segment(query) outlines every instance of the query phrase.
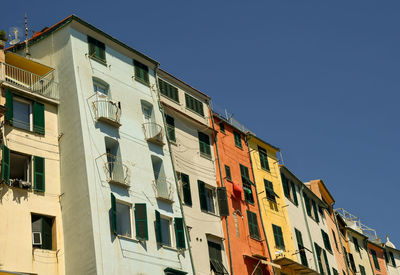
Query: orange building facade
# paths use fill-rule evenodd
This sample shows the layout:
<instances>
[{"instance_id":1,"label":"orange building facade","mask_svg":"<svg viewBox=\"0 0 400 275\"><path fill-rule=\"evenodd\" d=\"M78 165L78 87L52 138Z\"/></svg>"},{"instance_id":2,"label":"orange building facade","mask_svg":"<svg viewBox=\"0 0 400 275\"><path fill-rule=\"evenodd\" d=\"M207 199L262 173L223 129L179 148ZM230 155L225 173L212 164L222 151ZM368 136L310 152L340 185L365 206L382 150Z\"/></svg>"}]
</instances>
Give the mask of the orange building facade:
<instances>
[{"instance_id":1,"label":"orange building facade","mask_svg":"<svg viewBox=\"0 0 400 275\"><path fill-rule=\"evenodd\" d=\"M372 268L375 275L388 275L387 269L386 268L386 264L384 258L384 254L383 256L384 251L381 245L380 244L376 244L370 241L369 240L367 244L368 252ZM378 240L380 243L379 239Z\"/></svg>"},{"instance_id":2,"label":"orange building facade","mask_svg":"<svg viewBox=\"0 0 400 275\"><path fill-rule=\"evenodd\" d=\"M239 275L247 274L264 275L273 274L271 259L267 242L263 228L257 198L257 192L254 182L254 177L248 147L245 139L246 135L241 131L232 125L222 117L214 113L213 116L213 125L215 132L216 144L214 147L215 153L218 157L216 160L217 182L219 187L225 187L226 191L229 215L222 218L223 227L225 236L225 246L231 248L227 250L231 270L230 274Z\"/></svg>"}]
</instances>

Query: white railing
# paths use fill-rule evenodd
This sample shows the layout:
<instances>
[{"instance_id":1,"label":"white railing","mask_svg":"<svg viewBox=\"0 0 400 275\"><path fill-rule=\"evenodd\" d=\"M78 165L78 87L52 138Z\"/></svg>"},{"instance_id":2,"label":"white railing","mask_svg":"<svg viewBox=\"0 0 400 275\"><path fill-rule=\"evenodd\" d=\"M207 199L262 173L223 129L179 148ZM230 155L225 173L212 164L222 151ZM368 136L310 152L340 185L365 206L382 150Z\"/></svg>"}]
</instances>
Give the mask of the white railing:
<instances>
[{"instance_id":1,"label":"white railing","mask_svg":"<svg viewBox=\"0 0 400 275\"><path fill-rule=\"evenodd\" d=\"M30 90L30 91L52 99L59 100L59 92L57 88L57 84L54 80L54 71L49 72L46 76L40 76L30 72L8 64L0 63L0 79L17 86L19 86Z\"/></svg>"},{"instance_id":2,"label":"white railing","mask_svg":"<svg viewBox=\"0 0 400 275\"><path fill-rule=\"evenodd\" d=\"M158 178L154 180L153 184L154 190L156 194L156 198L162 199L164 200L173 201L173 184L172 184L168 181L166 177L158 177Z\"/></svg>"},{"instance_id":3,"label":"white railing","mask_svg":"<svg viewBox=\"0 0 400 275\"><path fill-rule=\"evenodd\" d=\"M98 99L93 102L93 105L95 113L96 120L105 120L109 121L118 125L120 124L121 109L119 103L108 99Z\"/></svg>"},{"instance_id":4,"label":"white railing","mask_svg":"<svg viewBox=\"0 0 400 275\"><path fill-rule=\"evenodd\" d=\"M108 182L112 183L116 183L129 187L129 170L127 166L121 161L121 159L111 154L105 154L107 160L105 163L104 167L107 179Z\"/></svg>"},{"instance_id":5,"label":"white railing","mask_svg":"<svg viewBox=\"0 0 400 275\"><path fill-rule=\"evenodd\" d=\"M153 142L159 144L163 144L163 128L159 125L156 123L150 122L148 123L144 123L143 126L145 137L147 141Z\"/></svg>"}]
</instances>

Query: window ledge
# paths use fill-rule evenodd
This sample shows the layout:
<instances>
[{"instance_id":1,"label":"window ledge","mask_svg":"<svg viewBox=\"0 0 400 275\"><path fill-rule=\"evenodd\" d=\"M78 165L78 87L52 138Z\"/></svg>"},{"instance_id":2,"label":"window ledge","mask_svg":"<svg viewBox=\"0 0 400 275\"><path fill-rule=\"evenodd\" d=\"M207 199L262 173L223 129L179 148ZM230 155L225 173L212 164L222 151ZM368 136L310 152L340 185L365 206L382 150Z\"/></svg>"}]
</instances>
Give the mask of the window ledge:
<instances>
[{"instance_id":1,"label":"window ledge","mask_svg":"<svg viewBox=\"0 0 400 275\"><path fill-rule=\"evenodd\" d=\"M14 129L22 131L26 133L27 133L40 137L45 137L45 134L38 133L33 131L34 130L29 130L22 128L12 125L12 123L8 121L7 120L6 125L7 125L13 128Z\"/></svg>"},{"instance_id":2,"label":"window ledge","mask_svg":"<svg viewBox=\"0 0 400 275\"><path fill-rule=\"evenodd\" d=\"M98 62L99 63L107 67L107 63L106 60L101 59L95 56L91 56L88 54L87 54L89 58L93 60Z\"/></svg>"},{"instance_id":3,"label":"window ledge","mask_svg":"<svg viewBox=\"0 0 400 275\"><path fill-rule=\"evenodd\" d=\"M116 236L120 239L122 239L135 242L143 242L147 240L139 240L135 238L127 236L122 235L118 235Z\"/></svg>"},{"instance_id":4,"label":"window ledge","mask_svg":"<svg viewBox=\"0 0 400 275\"><path fill-rule=\"evenodd\" d=\"M150 87L150 83L148 83L142 79L135 76L134 75L135 80L140 83L148 87Z\"/></svg>"},{"instance_id":5,"label":"window ledge","mask_svg":"<svg viewBox=\"0 0 400 275\"><path fill-rule=\"evenodd\" d=\"M176 252L178 252L178 249L174 247L162 244L159 244L161 248L162 247L164 249Z\"/></svg>"},{"instance_id":6,"label":"window ledge","mask_svg":"<svg viewBox=\"0 0 400 275\"><path fill-rule=\"evenodd\" d=\"M202 213L208 214L216 217L221 217L215 213L206 211L207 210L201 210Z\"/></svg>"},{"instance_id":7,"label":"window ledge","mask_svg":"<svg viewBox=\"0 0 400 275\"><path fill-rule=\"evenodd\" d=\"M259 237L258 238L256 237L250 236L251 239L256 241L260 242L264 241Z\"/></svg>"}]
</instances>

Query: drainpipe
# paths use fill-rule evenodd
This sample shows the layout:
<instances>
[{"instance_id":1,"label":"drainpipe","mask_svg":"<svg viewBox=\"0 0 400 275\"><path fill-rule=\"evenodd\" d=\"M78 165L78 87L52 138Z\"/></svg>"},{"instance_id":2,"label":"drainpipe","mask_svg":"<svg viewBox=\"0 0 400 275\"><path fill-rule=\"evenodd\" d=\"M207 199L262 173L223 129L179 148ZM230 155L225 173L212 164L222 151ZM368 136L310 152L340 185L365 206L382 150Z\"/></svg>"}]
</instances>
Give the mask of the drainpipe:
<instances>
[{"instance_id":1,"label":"drainpipe","mask_svg":"<svg viewBox=\"0 0 400 275\"><path fill-rule=\"evenodd\" d=\"M263 221L262 222L261 206L258 198L258 194L255 181L256 181L255 178L254 170L251 155L250 148L248 142L248 141L251 137L250 138L247 134L245 140L248 150L251 167L253 175L254 184L256 192L257 204L259 209L261 221L260 221L264 232L264 236L266 241L268 252L270 255L271 262L272 260L271 251L269 245L267 237L266 232ZM275 274L278 274L274 266L272 266L274 275Z\"/></svg>"},{"instance_id":2,"label":"drainpipe","mask_svg":"<svg viewBox=\"0 0 400 275\"><path fill-rule=\"evenodd\" d=\"M176 171L174 161L172 157L171 145L170 144L168 140L167 141L169 152L170 157L173 169L175 182L180 208L182 215L182 219L183 221L185 234L188 246L189 253L192 269L193 275L196 275L193 259L190 242L189 241L189 233L187 228L186 223L182 201L180 196L178 183ZM155 70L155 78L157 94L157 100L159 107L160 113L161 111L164 127L164 131L166 128L166 123L164 111L161 105L160 101L160 97L158 84L157 77L158 65L156 65ZM167 139L167 134L166 137Z\"/></svg>"},{"instance_id":3,"label":"drainpipe","mask_svg":"<svg viewBox=\"0 0 400 275\"><path fill-rule=\"evenodd\" d=\"M224 187L224 183L222 174L220 160L217 141L217 136L214 123L213 114L211 110L211 107L209 102L207 102L207 103L209 110L210 118L211 116L212 127L214 131L214 142L216 150L218 166L220 177L220 179L222 187ZM225 217L225 221L227 230L227 237L229 254L229 258L231 275L235 274L234 273L233 270L233 266L231 252L230 237L229 230L228 221L227 217Z\"/></svg>"},{"instance_id":4,"label":"drainpipe","mask_svg":"<svg viewBox=\"0 0 400 275\"><path fill-rule=\"evenodd\" d=\"M305 205L303 193L305 186L304 184L301 185L300 194L300 199L301 199L303 215L306 223L307 230L311 244L311 248L312 250L315 267L316 271L318 271L319 266L317 262L315 254L314 245L311 234L308 222L307 216L305 210Z\"/></svg>"},{"instance_id":5,"label":"drainpipe","mask_svg":"<svg viewBox=\"0 0 400 275\"><path fill-rule=\"evenodd\" d=\"M336 226L337 230L338 233L340 234L340 232L336 216L337 213L333 211L335 202L334 201L331 205ZM341 238L341 236L340 235L338 236L341 247L341 249L343 257L347 256L346 255L345 250L344 252L344 248ZM346 268L347 274L349 274L350 275L349 270L349 269L346 258L344 258L344 260Z\"/></svg>"}]
</instances>

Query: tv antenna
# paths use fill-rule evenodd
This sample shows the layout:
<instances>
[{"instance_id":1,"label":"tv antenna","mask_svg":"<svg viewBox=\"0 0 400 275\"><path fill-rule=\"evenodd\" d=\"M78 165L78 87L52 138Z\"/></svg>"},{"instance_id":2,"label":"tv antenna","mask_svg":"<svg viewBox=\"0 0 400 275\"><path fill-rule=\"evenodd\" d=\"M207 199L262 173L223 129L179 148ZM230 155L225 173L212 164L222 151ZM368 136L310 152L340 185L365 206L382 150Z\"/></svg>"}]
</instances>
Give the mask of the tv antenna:
<instances>
[{"instance_id":1,"label":"tv antenna","mask_svg":"<svg viewBox=\"0 0 400 275\"><path fill-rule=\"evenodd\" d=\"M25 13L25 56L28 57L30 55L28 45L28 28L27 17L27 13Z\"/></svg>"},{"instance_id":2,"label":"tv antenna","mask_svg":"<svg viewBox=\"0 0 400 275\"><path fill-rule=\"evenodd\" d=\"M10 45L14 45L20 42L20 38L19 38L22 31L21 30L19 27L11 27L9 30L9 39L10 39L9 43Z\"/></svg>"}]
</instances>

